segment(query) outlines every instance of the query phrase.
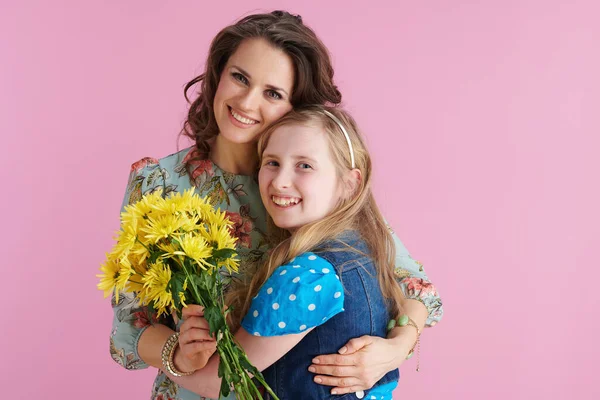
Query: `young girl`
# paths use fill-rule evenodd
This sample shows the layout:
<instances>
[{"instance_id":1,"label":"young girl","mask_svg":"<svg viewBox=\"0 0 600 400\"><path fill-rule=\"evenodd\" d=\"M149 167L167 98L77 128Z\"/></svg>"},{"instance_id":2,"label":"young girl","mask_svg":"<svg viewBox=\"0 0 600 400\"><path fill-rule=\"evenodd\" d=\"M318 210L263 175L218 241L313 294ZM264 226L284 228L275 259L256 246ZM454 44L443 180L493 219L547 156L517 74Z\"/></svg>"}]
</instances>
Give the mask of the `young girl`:
<instances>
[{"instance_id":1,"label":"young girl","mask_svg":"<svg viewBox=\"0 0 600 400\"><path fill-rule=\"evenodd\" d=\"M276 229L271 235L279 239L265 265L257 271L248 287L228 297L244 317L236 336L251 360L264 374L269 385L281 399L319 399L342 398L391 399L399 376L397 369L385 374L371 390L358 392L342 397L315 383L308 369L314 357L322 353L334 353L352 338L364 335L385 337L388 321L402 314L397 305L406 303L404 297L394 278L394 243L371 193L371 160L353 120L345 113L337 109L316 106L289 113L266 131L259 141L260 172L259 181L261 198ZM220 383L216 376L217 357L212 357L205 368L188 377L172 378L185 387L202 395L216 397ZM416 322L409 318L408 328L415 344L421 331ZM181 335L201 327L185 322L181 329ZM406 348L404 356L412 349Z\"/></svg>"}]
</instances>

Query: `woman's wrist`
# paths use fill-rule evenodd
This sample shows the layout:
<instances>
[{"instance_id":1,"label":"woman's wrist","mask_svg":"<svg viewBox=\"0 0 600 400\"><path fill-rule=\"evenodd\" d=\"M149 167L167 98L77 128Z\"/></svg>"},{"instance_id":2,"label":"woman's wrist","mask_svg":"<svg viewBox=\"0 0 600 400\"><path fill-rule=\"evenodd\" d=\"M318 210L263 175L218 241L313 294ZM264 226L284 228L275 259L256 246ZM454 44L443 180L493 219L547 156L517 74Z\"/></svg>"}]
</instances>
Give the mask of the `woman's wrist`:
<instances>
[{"instance_id":1,"label":"woman's wrist","mask_svg":"<svg viewBox=\"0 0 600 400\"><path fill-rule=\"evenodd\" d=\"M161 356L163 371L168 373L173 376L178 377L191 375L195 370L184 365L182 369L182 358L178 357L179 364L175 361L176 356L176 352L181 354L179 346L179 333L173 333L168 339L162 349Z\"/></svg>"},{"instance_id":2,"label":"woman's wrist","mask_svg":"<svg viewBox=\"0 0 600 400\"><path fill-rule=\"evenodd\" d=\"M175 331L168 326L156 323L146 328L140 337L137 346L137 351L141 359L149 365L156 368L162 369L162 364L161 355L162 349L168 339Z\"/></svg>"},{"instance_id":3,"label":"woman's wrist","mask_svg":"<svg viewBox=\"0 0 600 400\"><path fill-rule=\"evenodd\" d=\"M392 343L396 351L395 351L397 366L401 365L408 355L413 348L418 336L416 329L410 326L397 326L391 330L388 335L388 338Z\"/></svg>"},{"instance_id":4,"label":"woman's wrist","mask_svg":"<svg viewBox=\"0 0 600 400\"><path fill-rule=\"evenodd\" d=\"M175 347L174 352L173 359L173 363L177 371L179 371L185 374L196 371L192 368L186 365L180 346L179 345Z\"/></svg>"},{"instance_id":5,"label":"woman's wrist","mask_svg":"<svg viewBox=\"0 0 600 400\"><path fill-rule=\"evenodd\" d=\"M397 347L398 361L397 366L401 365L403 361L412 357L416 350L417 354L417 371L419 371L420 365L420 338L422 327L420 328L415 321L406 314L402 314L397 320L395 319L390 320L388 326L389 333L388 338L393 339Z\"/></svg>"}]
</instances>

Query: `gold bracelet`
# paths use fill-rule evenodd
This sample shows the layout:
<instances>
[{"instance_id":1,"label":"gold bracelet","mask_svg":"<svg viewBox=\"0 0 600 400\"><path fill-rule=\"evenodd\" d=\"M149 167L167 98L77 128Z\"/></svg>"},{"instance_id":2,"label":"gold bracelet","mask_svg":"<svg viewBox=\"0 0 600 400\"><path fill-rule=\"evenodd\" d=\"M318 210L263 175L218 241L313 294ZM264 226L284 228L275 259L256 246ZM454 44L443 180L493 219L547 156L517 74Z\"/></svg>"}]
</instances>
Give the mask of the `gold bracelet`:
<instances>
[{"instance_id":1,"label":"gold bracelet","mask_svg":"<svg viewBox=\"0 0 600 400\"><path fill-rule=\"evenodd\" d=\"M161 359L163 366L168 373L176 377L187 376L192 374L196 371L186 372L182 372L177 369L174 364L174 355L175 351L179 344L178 340L179 338L179 331L170 336L165 343L162 348L161 355Z\"/></svg>"},{"instance_id":2,"label":"gold bracelet","mask_svg":"<svg viewBox=\"0 0 600 400\"><path fill-rule=\"evenodd\" d=\"M412 348L406 357L406 359L410 359L414 354L414 350L417 346L417 364L416 371L419 372L420 368L420 337L421 331L418 326L408 315L404 314L398 318L397 323L398 326L412 326L416 329L417 333L417 338Z\"/></svg>"}]
</instances>

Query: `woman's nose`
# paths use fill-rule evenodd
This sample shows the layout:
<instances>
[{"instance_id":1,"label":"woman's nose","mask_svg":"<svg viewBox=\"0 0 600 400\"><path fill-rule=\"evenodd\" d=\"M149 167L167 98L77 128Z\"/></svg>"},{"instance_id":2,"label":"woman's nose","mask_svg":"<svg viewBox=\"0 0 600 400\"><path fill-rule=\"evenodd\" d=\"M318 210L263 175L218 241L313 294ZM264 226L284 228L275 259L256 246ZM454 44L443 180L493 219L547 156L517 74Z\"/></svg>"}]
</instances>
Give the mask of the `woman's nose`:
<instances>
[{"instance_id":1,"label":"woman's nose","mask_svg":"<svg viewBox=\"0 0 600 400\"><path fill-rule=\"evenodd\" d=\"M245 92L241 98L239 103L240 111L245 112L256 112L259 107L261 99L261 92L257 89L250 88ZM254 114L250 116L257 118Z\"/></svg>"}]
</instances>

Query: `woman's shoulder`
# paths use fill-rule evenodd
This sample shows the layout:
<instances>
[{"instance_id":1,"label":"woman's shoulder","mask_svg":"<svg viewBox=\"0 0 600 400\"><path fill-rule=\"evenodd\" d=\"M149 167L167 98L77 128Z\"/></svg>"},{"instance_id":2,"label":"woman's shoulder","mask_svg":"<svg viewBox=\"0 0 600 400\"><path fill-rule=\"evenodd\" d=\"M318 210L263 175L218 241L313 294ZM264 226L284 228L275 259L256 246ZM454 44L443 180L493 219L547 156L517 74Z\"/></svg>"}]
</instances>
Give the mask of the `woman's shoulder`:
<instances>
[{"instance_id":1,"label":"woman's shoulder","mask_svg":"<svg viewBox=\"0 0 600 400\"><path fill-rule=\"evenodd\" d=\"M138 175L154 170L160 166L161 168L174 170L185 165L188 160L193 157L196 148L192 146L163 157L162 158L144 157L132 163L130 173Z\"/></svg>"},{"instance_id":2,"label":"woman's shoulder","mask_svg":"<svg viewBox=\"0 0 600 400\"><path fill-rule=\"evenodd\" d=\"M190 147L169 155L160 159L152 157L144 157L132 164L131 167L123 206L127 204L131 204L141 199L144 194L151 192L159 188L163 189L167 193L187 189L190 185L190 181L187 177L188 174L186 164L194 151L194 147Z\"/></svg>"}]
</instances>

